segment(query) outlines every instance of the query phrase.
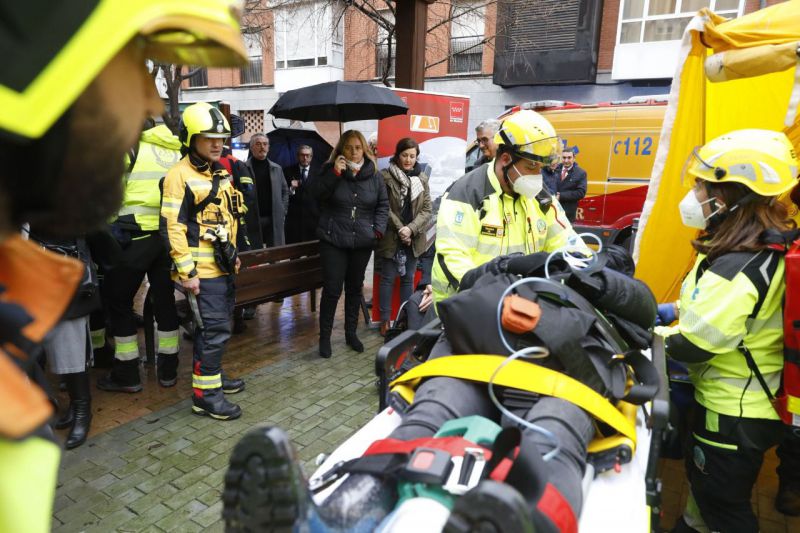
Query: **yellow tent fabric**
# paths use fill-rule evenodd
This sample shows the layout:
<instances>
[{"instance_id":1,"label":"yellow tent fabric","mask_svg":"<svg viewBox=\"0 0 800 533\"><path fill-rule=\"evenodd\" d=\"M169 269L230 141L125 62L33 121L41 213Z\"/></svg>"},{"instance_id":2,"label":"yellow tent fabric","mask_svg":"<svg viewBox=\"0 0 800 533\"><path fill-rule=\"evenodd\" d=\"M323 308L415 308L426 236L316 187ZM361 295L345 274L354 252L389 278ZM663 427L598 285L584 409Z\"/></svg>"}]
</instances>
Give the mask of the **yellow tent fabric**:
<instances>
[{"instance_id":1,"label":"yellow tent fabric","mask_svg":"<svg viewBox=\"0 0 800 533\"><path fill-rule=\"evenodd\" d=\"M637 276L649 285L660 302L677 300L681 281L695 259L690 242L697 232L681 224L678 204L693 183L680 183L683 167L692 149L725 132L743 128L759 128L782 130L795 83L795 68L759 76L712 83L705 78L704 63L709 54L768 45L778 45L800 41L800 1L791 1L768 8L728 22L704 8L689 24L682 42L678 69L674 78L648 194L640 221L635 248L637 263ZM800 127L795 123L787 131L797 148L800 137ZM785 67L786 60L774 64ZM748 73L739 71L734 77ZM763 60L756 62L763 69Z\"/></svg>"}]
</instances>

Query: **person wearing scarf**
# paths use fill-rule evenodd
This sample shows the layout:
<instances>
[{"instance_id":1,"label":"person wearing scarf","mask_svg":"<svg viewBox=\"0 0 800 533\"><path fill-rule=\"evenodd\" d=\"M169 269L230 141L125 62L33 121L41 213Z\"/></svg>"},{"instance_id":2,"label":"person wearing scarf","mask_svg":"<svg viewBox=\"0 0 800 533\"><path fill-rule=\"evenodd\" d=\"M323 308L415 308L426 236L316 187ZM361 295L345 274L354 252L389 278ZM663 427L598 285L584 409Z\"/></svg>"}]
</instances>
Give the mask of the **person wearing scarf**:
<instances>
[{"instance_id":1,"label":"person wearing scarf","mask_svg":"<svg viewBox=\"0 0 800 533\"><path fill-rule=\"evenodd\" d=\"M380 331L383 336L390 325L393 289L396 277L400 276L400 302L406 301L412 294L417 262L417 258L426 251L426 232L432 211L428 179L417 161L420 151L417 142L410 138L403 138L397 143L394 155L390 160L389 167L381 172L389 197L389 220L387 230L380 242L376 251L376 260L380 266L380 314L381 324Z\"/></svg>"}]
</instances>

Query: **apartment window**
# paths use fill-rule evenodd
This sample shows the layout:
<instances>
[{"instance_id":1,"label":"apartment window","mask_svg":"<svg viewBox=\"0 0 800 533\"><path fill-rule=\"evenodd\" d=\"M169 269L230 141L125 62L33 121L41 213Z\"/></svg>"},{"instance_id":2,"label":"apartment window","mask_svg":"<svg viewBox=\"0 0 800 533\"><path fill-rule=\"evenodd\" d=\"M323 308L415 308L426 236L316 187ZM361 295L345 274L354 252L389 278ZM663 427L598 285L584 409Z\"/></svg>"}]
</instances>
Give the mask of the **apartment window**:
<instances>
[{"instance_id":1,"label":"apartment window","mask_svg":"<svg viewBox=\"0 0 800 533\"><path fill-rule=\"evenodd\" d=\"M194 72L195 73L188 78L189 88L203 87L208 87L208 73L207 68L203 67L189 67L188 73Z\"/></svg>"},{"instance_id":2,"label":"apartment window","mask_svg":"<svg viewBox=\"0 0 800 533\"><path fill-rule=\"evenodd\" d=\"M262 53L262 47L260 33L247 33L243 35L246 48L248 52L248 64L240 68L240 85L262 84L262 66L263 62Z\"/></svg>"},{"instance_id":3,"label":"apartment window","mask_svg":"<svg viewBox=\"0 0 800 533\"><path fill-rule=\"evenodd\" d=\"M734 18L741 15L744 5L744 0L623 0L620 18L618 36L620 44L680 40L689 22L697 11L705 7L710 8L716 13L727 18Z\"/></svg>"},{"instance_id":4,"label":"apartment window","mask_svg":"<svg viewBox=\"0 0 800 533\"><path fill-rule=\"evenodd\" d=\"M469 73L482 72L482 56L484 33L484 22L485 16L483 3L473 2L459 2L453 4L452 11L449 64L448 73Z\"/></svg>"},{"instance_id":5,"label":"apartment window","mask_svg":"<svg viewBox=\"0 0 800 533\"><path fill-rule=\"evenodd\" d=\"M389 43L389 35L387 30L379 24L378 27L376 53L376 77L382 78L386 69L388 63L390 62L389 66L388 77L395 77L396 53L396 33L392 33L391 45L391 49ZM394 27L395 22L393 13L388 10L380 11L380 17Z\"/></svg>"},{"instance_id":6,"label":"apartment window","mask_svg":"<svg viewBox=\"0 0 800 533\"><path fill-rule=\"evenodd\" d=\"M331 9L325 2L313 2L305 4L292 4L275 11L275 68L280 69L315 66L324 66L328 64L328 42L337 40L343 41L343 31L339 28L334 28L331 19Z\"/></svg>"}]
</instances>

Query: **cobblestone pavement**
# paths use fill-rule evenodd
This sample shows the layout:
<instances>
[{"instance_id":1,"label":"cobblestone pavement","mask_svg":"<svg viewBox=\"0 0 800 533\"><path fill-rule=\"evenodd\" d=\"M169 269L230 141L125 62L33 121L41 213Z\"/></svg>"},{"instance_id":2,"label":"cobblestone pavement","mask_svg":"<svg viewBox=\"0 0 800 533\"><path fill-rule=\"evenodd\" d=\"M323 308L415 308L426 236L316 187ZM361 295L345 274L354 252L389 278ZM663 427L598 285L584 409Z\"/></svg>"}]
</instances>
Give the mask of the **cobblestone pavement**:
<instances>
[{"instance_id":1,"label":"cobblestone pavement","mask_svg":"<svg viewBox=\"0 0 800 533\"><path fill-rule=\"evenodd\" d=\"M223 531L221 493L231 450L246 431L258 424L277 424L288 430L309 473L314 469L313 462L318 454L331 451L375 414L377 405L374 369L374 356L382 342L376 331L362 328L358 331L366 347L365 353L357 354L345 346L342 332L333 334L334 356L329 361L318 358L316 342L306 342L302 350L285 349L274 355L266 365L242 376L247 380L247 390L231 398L241 405L244 414L239 420L223 422L192 415L188 399L153 412L90 438L85 445L64 453L54 509L53 531ZM226 358L235 359L233 350Z\"/></svg>"}]
</instances>

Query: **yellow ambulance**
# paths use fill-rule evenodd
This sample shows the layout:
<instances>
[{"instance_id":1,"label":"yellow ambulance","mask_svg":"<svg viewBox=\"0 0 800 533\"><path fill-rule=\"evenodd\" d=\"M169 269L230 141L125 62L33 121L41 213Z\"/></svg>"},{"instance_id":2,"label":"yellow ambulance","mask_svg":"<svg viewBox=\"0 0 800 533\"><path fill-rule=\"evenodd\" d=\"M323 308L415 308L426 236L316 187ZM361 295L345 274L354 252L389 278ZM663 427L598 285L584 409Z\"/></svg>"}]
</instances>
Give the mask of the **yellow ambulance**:
<instances>
[{"instance_id":1,"label":"yellow ambulance","mask_svg":"<svg viewBox=\"0 0 800 533\"><path fill-rule=\"evenodd\" d=\"M595 233L606 243L612 243L630 247L634 223L641 213L656 152L667 101L667 95L633 97L627 100L588 105L554 100L528 102L507 110L497 119L501 119L521 109L532 109L547 117L568 147L575 147L575 162L587 172L587 194L579 204L574 225L577 231ZM472 166L481 154L474 144L467 152L467 167Z\"/></svg>"}]
</instances>

